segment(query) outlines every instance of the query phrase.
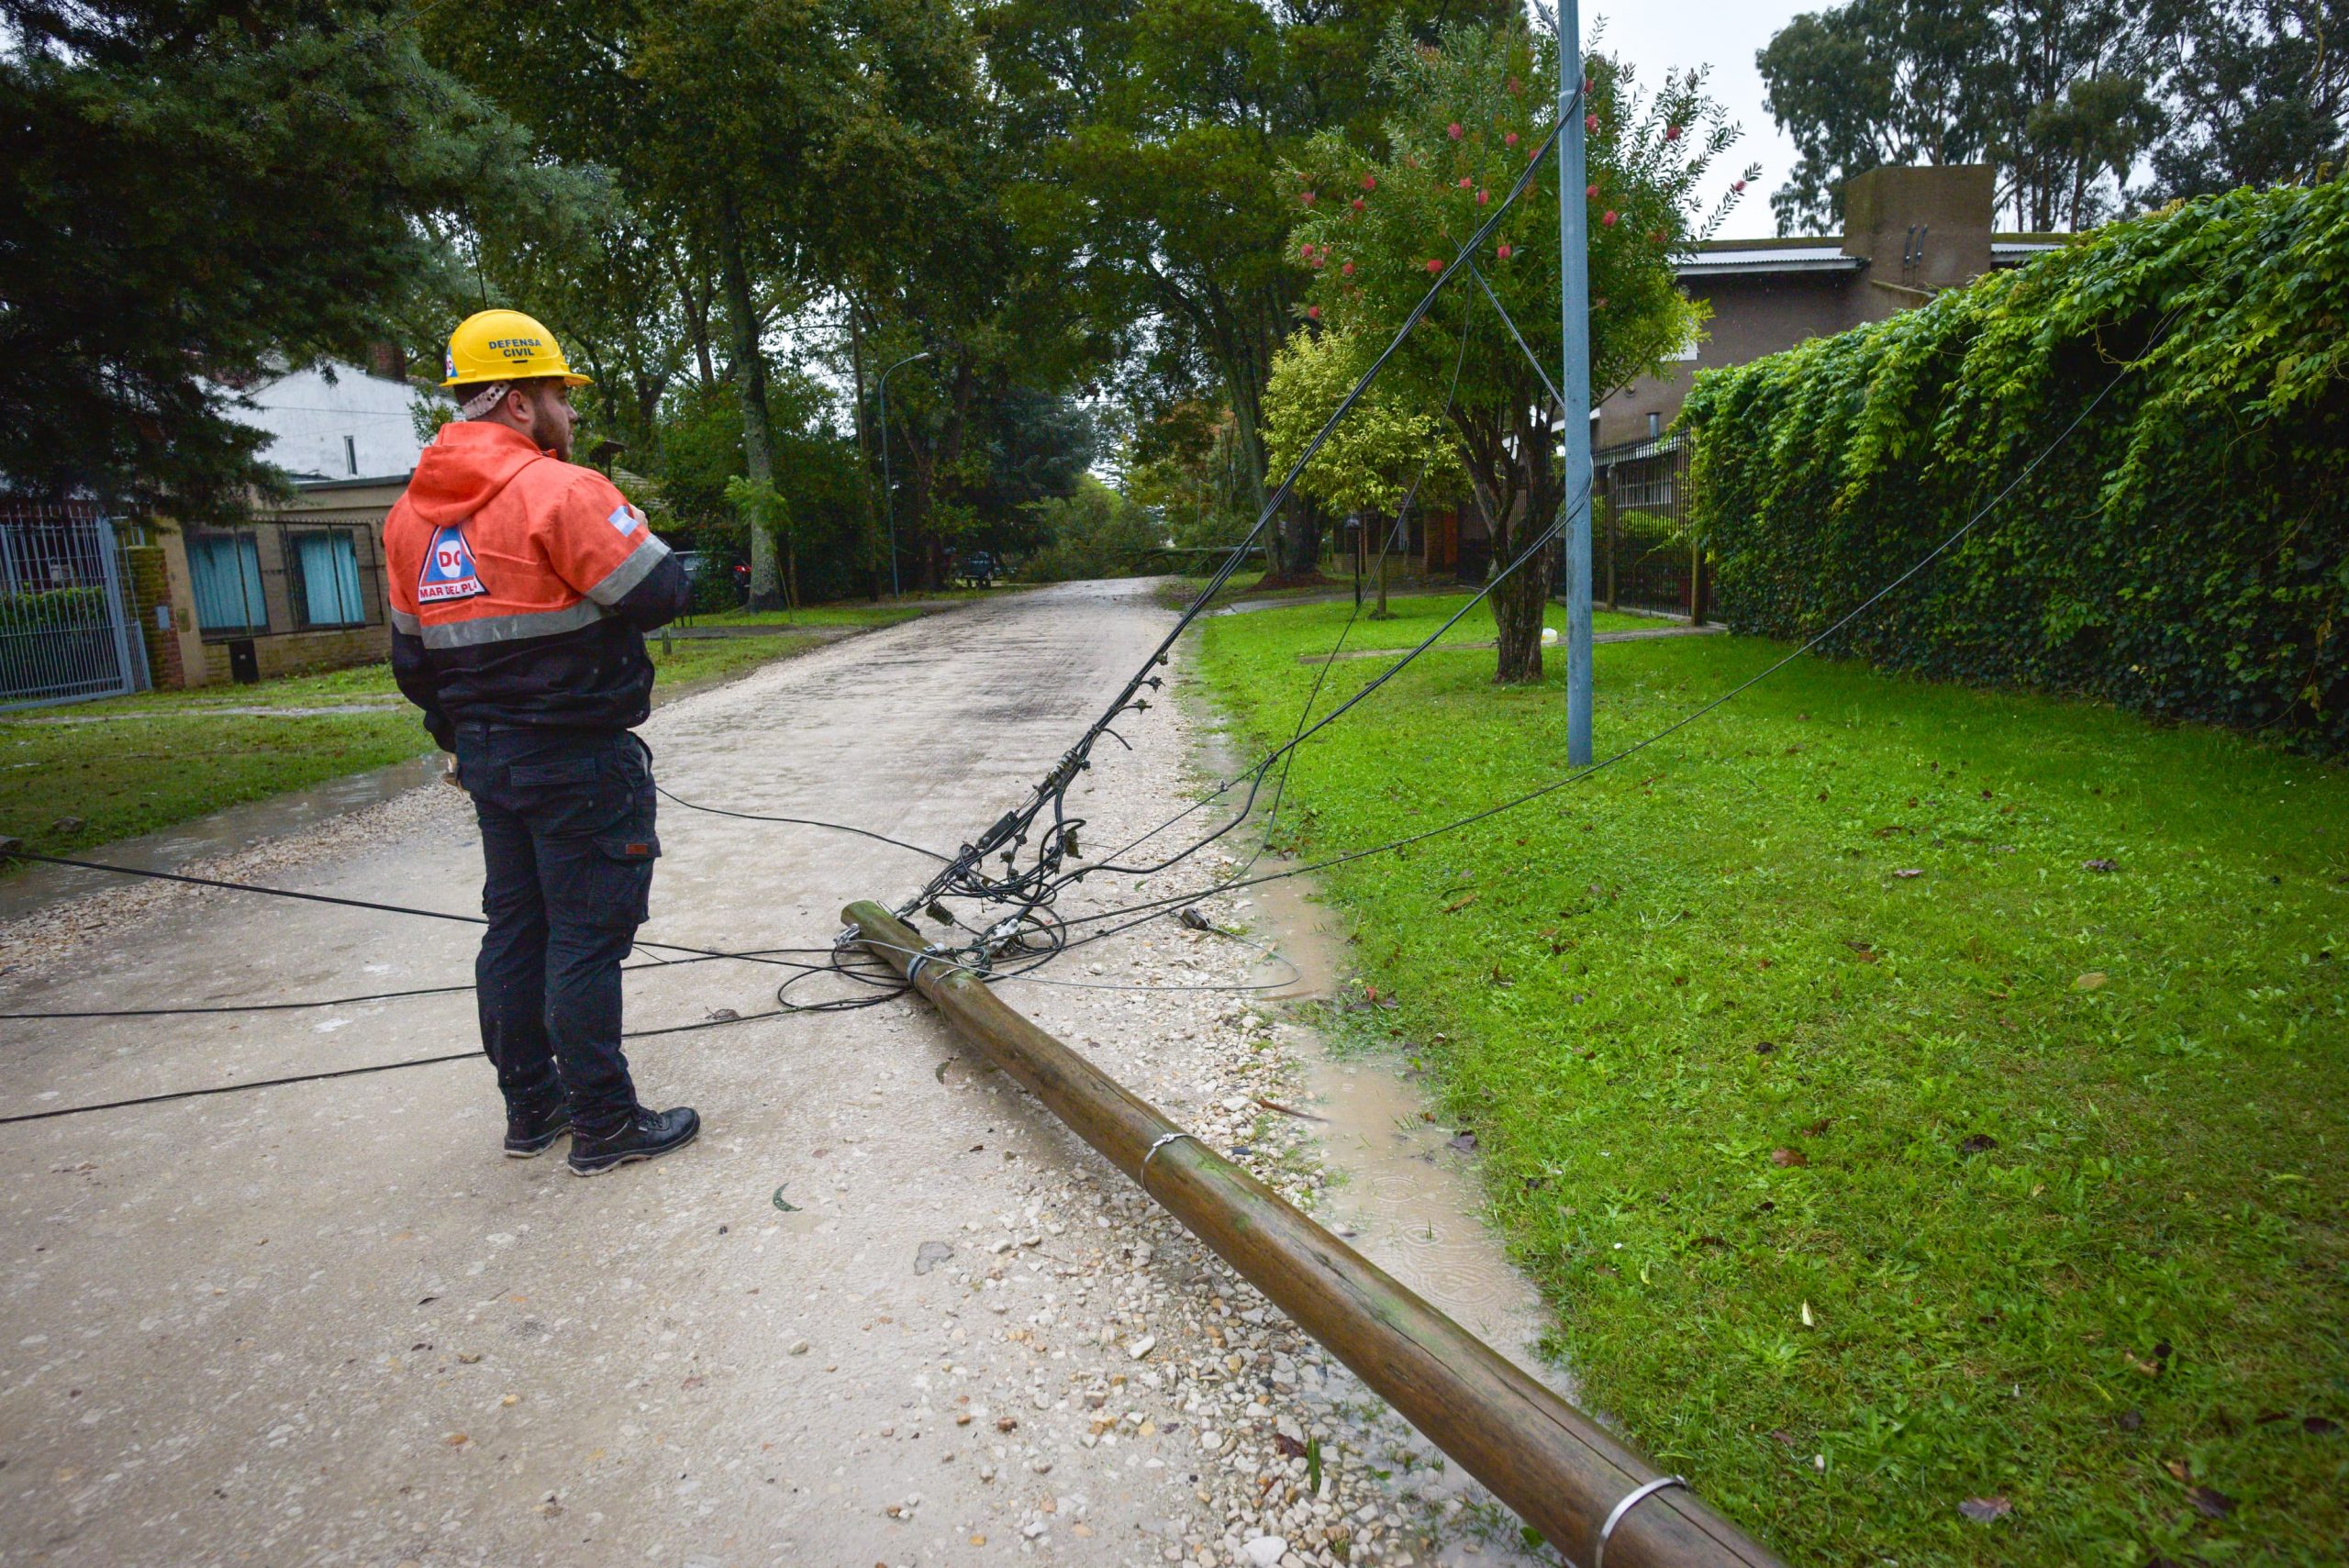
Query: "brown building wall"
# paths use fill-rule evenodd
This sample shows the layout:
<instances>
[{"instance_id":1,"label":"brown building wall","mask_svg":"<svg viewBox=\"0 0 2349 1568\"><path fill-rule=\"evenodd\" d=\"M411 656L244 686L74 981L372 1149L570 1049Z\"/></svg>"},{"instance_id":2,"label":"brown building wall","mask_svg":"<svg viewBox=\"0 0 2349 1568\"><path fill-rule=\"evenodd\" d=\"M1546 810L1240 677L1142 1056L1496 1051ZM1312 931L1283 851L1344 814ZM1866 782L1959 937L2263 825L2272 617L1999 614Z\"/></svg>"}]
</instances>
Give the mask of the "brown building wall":
<instances>
[{"instance_id":1,"label":"brown building wall","mask_svg":"<svg viewBox=\"0 0 2349 1568\"><path fill-rule=\"evenodd\" d=\"M391 649L381 528L390 506L405 487L405 480L316 486L259 514L251 524L230 531L251 539L259 567L265 628L250 631L200 626L187 550L187 536L175 528L163 535L161 552L174 618L173 664L181 673L178 684L199 685L233 681L232 645L250 640L261 678L385 661ZM300 535L318 531L341 532L351 539L363 619L356 625L306 628L299 569L295 560ZM156 661L157 684L162 684L163 660Z\"/></svg>"},{"instance_id":2,"label":"brown building wall","mask_svg":"<svg viewBox=\"0 0 2349 1568\"><path fill-rule=\"evenodd\" d=\"M1747 362L1813 337L1828 335L1892 314L1901 303L1898 297L1867 286L1861 272L1839 272L1693 278L1686 284L1688 296L1710 305L1713 313L1694 361L1675 362L1664 377L1643 377L1601 404L1596 443L1602 447L1648 439L1651 413L1661 429L1671 428L1697 370Z\"/></svg>"},{"instance_id":3,"label":"brown building wall","mask_svg":"<svg viewBox=\"0 0 2349 1568\"><path fill-rule=\"evenodd\" d=\"M131 616L135 617L146 651L150 684L155 689L176 689L185 684L176 628L179 612L171 600L167 554L161 544L131 545L123 550L128 568Z\"/></svg>"},{"instance_id":4,"label":"brown building wall","mask_svg":"<svg viewBox=\"0 0 2349 1568\"><path fill-rule=\"evenodd\" d=\"M1962 285L1991 270L1994 172L1988 165L1879 168L1852 178L1844 191L1845 234L1796 241L1723 241L1702 248L1692 260L1700 264L1709 252L1770 250L1780 246L1834 247L1859 265L1837 271L1765 271L1683 275L1687 295L1712 306L1712 316L1694 361L1675 362L1664 375L1642 379L1601 402L1597 443L1600 448L1648 439L1651 414L1661 429L1670 429L1698 369L1745 363L1813 337L1833 334L1924 302L1942 288Z\"/></svg>"}]
</instances>

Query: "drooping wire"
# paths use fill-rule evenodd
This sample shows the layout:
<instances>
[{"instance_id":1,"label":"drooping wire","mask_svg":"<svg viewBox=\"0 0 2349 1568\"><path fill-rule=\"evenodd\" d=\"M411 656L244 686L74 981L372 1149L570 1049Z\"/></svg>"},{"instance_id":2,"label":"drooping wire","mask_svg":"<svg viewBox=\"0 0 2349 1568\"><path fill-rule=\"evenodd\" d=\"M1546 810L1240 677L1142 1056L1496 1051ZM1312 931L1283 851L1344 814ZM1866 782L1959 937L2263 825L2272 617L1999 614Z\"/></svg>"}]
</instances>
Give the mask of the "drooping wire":
<instances>
[{"instance_id":1,"label":"drooping wire","mask_svg":"<svg viewBox=\"0 0 2349 1568\"><path fill-rule=\"evenodd\" d=\"M966 951L981 971L1027 926L1026 912L1048 906L1068 884L1103 869L1095 865L1063 874L1063 863L1076 858L1077 830L1084 823L1066 815L1066 792L1079 773L1091 766L1091 752L1105 735L1125 743L1111 726L1124 712L1147 710L1142 690L1163 684L1151 672L1166 663L1173 646L1228 582L1288 498L1303 472L1456 276L1542 172L1565 122L1563 116L1533 152L1491 215L1477 226L1292 462L1247 535L1232 548L1208 583L1085 732L1032 789L1029 798L969 843L925 886L897 907L904 917L925 906L936 912L945 897L961 898L1013 911L987 926ZM1018 869L1018 855L1048 809L1052 819L1037 840L1034 862L1024 871ZM1004 873L992 876L983 869L987 857L1000 851ZM1251 784L1252 796L1263 775Z\"/></svg>"},{"instance_id":2,"label":"drooping wire","mask_svg":"<svg viewBox=\"0 0 2349 1568\"><path fill-rule=\"evenodd\" d=\"M870 829L826 821L795 817L764 815L707 806L685 800L656 783L654 786L659 794L679 806L709 815L760 822L807 826L861 837L914 852L942 862L951 862L952 858L941 852L907 842Z\"/></svg>"},{"instance_id":3,"label":"drooping wire","mask_svg":"<svg viewBox=\"0 0 2349 1568\"><path fill-rule=\"evenodd\" d=\"M1582 769L1434 827L1379 844L1261 875L1223 882L1208 887L1072 917L1063 923L1070 929L1108 920L1123 922L1066 941L1067 948L1102 940L1204 899L1295 876L1305 875L1406 849L1498 816L1581 783L1695 724L1813 651L1925 571L1974 533L2013 492L2064 445L2176 325L2184 308L2182 305L2159 320L2140 354L2123 363L2087 404L1993 495L1916 562L1837 618L1767 666L1660 728Z\"/></svg>"}]
</instances>

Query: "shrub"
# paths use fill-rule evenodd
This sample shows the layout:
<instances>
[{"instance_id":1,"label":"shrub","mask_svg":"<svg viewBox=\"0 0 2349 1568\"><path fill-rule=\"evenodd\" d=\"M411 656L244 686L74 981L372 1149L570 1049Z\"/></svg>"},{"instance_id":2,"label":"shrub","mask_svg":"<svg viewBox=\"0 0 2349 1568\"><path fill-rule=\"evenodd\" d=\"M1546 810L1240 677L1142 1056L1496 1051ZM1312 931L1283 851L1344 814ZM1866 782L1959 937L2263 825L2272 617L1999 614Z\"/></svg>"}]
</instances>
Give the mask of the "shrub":
<instances>
[{"instance_id":1,"label":"shrub","mask_svg":"<svg viewBox=\"0 0 2349 1568\"><path fill-rule=\"evenodd\" d=\"M1046 542L1017 572L1019 581L1037 583L1128 576L1165 566L1164 544L1153 517L1128 498L1088 475L1080 478L1074 495L1034 504L1034 509Z\"/></svg>"},{"instance_id":2,"label":"shrub","mask_svg":"<svg viewBox=\"0 0 2349 1568\"><path fill-rule=\"evenodd\" d=\"M1698 378L1681 418L1695 439L1693 522L1715 552L1720 601L1733 629L1790 639L1813 635L1911 566L1980 510L1981 523L1946 555L1829 641L1824 650L1936 676L2078 692L2155 715L2261 729L2324 753L2349 751L2349 671L2336 643L2349 586L2349 183L2237 192L2163 208L1884 321Z\"/></svg>"}]
</instances>

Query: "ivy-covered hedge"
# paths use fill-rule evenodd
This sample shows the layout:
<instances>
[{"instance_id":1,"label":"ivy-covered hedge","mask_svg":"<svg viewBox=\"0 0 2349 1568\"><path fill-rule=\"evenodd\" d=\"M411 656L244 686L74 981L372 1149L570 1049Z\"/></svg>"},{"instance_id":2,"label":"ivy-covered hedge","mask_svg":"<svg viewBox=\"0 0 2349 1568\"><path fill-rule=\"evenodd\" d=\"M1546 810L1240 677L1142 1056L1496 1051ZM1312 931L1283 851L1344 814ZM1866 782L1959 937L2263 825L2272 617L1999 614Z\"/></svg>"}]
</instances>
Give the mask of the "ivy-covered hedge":
<instances>
[{"instance_id":1,"label":"ivy-covered hedge","mask_svg":"<svg viewBox=\"0 0 2349 1568\"><path fill-rule=\"evenodd\" d=\"M2349 752L2349 183L2231 193L2132 219L1888 319L1697 379L1681 418L1693 436L1694 523L1716 553L1719 604L1733 629L1787 638L1811 636L1916 562L1979 510L1990 508L1963 542L1827 644L1827 650L1932 675L2083 693L2156 715L2235 725L2334 755Z\"/></svg>"}]
</instances>

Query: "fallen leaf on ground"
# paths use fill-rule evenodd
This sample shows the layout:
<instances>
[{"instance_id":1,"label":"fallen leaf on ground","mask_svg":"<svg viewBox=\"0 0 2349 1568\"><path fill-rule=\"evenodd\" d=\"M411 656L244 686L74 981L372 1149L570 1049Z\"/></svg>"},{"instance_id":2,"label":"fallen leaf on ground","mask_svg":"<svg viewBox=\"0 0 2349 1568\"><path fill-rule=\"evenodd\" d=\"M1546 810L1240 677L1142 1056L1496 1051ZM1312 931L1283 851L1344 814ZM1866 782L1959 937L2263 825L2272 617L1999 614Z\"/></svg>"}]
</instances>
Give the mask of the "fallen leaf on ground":
<instances>
[{"instance_id":1,"label":"fallen leaf on ground","mask_svg":"<svg viewBox=\"0 0 2349 1568\"><path fill-rule=\"evenodd\" d=\"M2007 1516L2013 1509L2010 1501L2003 1496L1993 1496L1987 1497L1964 1499L1958 1506L1958 1511L1967 1518L1979 1522L1993 1522Z\"/></svg>"},{"instance_id":2,"label":"fallen leaf on ground","mask_svg":"<svg viewBox=\"0 0 2349 1568\"><path fill-rule=\"evenodd\" d=\"M2337 1433L2340 1429L2339 1424L2329 1418L2320 1416L2311 1416L2304 1418L2302 1424L2304 1431L2310 1435L2323 1436Z\"/></svg>"},{"instance_id":3,"label":"fallen leaf on ground","mask_svg":"<svg viewBox=\"0 0 2349 1568\"><path fill-rule=\"evenodd\" d=\"M1804 1166L1808 1164L1807 1156L1800 1151L1787 1147L1773 1149L1770 1158L1773 1164L1782 1167Z\"/></svg>"},{"instance_id":4,"label":"fallen leaf on ground","mask_svg":"<svg viewBox=\"0 0 2349 1568\"><path fill-rule=\"evenodd\" d=\"M1986 1134L1976 1134L1965 1139L1958 1145L1960 1153L1970 1155L1991 1150L1998 1146L1996 1140Z\"/></svg>"},{"instance_id":5,"label":"fallen leaf on ground","mask_svg":"<svg viewBox=\"0 0 2349 1568\"><path fill-rule=\"evenodd\" d=\"M2083 869L2092 873L2108 873L2118 872L2117 862L2107 858L2095 858L2082 862Z\"/></svg>"},{"instance_id":6,"label":"fallen leaf on ground","mask_svg":"<svg viewBox=\"0 0 2349 1568\"><path fill-rule=\"evenodd\" d=\"M1277 1451L1286 1458L1303 1458L1306 1454L1306 1444L1284 1433L1275 1433L1275 1443Z\"/></svg>"},{"instance_id":7,"label":"fallen leaf on ground","mask_svg":"<svg viewBox=\"0 0 2349 1568\"><path fill-rule=\"evenodd\" d=\"M2107 974L2103 972L2087 972L2078 976L2074 983L2075 990L2090 991L2101 988L2107 983Z\"/></svg>"},{"instance_id":8,"label":"fallen leaf on ground","mask_svg":"<svg viewBox=\"0 0 2349 1568\"><path fill-rule=\"evenodd\" d=\"M2188 1496L2197 1510L2210 1518L2221 1518L2231 1513L2234 1506L2234 1499L2209 1485L2195 1485L2188 1490Z\"/></svg>"},{"instance_id":9,"label":"fallen leaf on ground","mask_svg":"<svg viewBox=\"0 0 2349 1568\"><path fill-rule=\"evenodd\" d=\"M1894 874L1897 878L1909 879L1919 877L1924 874L1922 868L1905 868L1895 870Z\"/></svg>"},{"instance_id":10,"label":"fallen leaf on ground","mask_svg":"<svg viewBox=\"0 0 2349 1568\"><path fill-rule=\"evenodd\" d=\"M1475 1151L1478 1146L1476 1136L1473 1131L1463 1129L1448 1140L1448 1146L1458 1151Z\"/></svg>"}]
</instances>

